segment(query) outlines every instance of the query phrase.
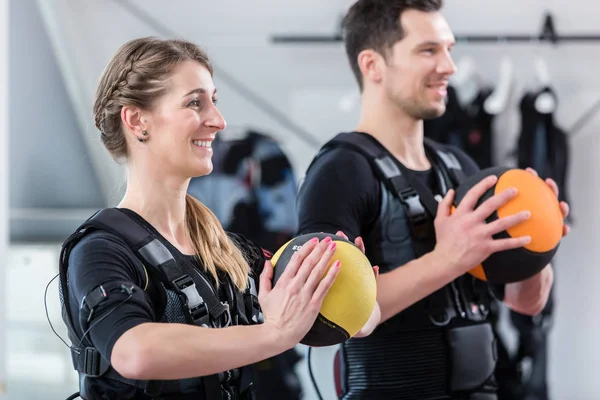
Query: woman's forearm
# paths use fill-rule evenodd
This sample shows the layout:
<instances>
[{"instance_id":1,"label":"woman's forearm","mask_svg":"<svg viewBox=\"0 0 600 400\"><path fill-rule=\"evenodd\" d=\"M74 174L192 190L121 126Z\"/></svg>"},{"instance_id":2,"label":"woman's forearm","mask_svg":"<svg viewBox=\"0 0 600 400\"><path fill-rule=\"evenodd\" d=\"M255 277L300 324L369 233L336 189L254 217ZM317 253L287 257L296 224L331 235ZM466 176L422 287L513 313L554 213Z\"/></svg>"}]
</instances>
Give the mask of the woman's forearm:
<instances>
[{"instance_id":1,"label":"woman's forearm","mask_svg":"<svg viewBox=\"0 0 600 400\"><path fill-rule=\"evenodd\" d=\"M111 364L120 374L129 379L146 380L165 380L204 376L251 364L278 354L293 346L280 338L276 329L266 325L236 326L219 329L212 329L182 324L145 323L135 327L124 333L115 343L111 357Z\"/></svg>"}]
</instances>

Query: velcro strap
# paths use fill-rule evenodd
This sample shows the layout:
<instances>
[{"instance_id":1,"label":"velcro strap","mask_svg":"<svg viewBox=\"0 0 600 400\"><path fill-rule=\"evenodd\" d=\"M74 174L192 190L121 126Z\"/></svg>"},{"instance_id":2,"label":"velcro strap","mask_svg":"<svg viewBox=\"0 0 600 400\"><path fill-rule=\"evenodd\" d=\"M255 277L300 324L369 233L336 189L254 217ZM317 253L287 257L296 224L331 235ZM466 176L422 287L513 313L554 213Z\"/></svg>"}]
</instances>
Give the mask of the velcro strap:
<instances>
[{"instance_id":1,"label":"velcro strap","mask_svg":"<svg viewBox=\"0 0 600 400\"><path fill-rule=\"evenodd\" d=\"M92 310L109 297L109 293L115 291L116 289L124 293L131 294L133 289L131 282L116 280L112 281L105 282L96 287L89 292L82 300L82 305L85 304L89 307L89 310Z\"/></svg>"},{"instance_id":2,"label":"velcro strap","mask_svg":"<svg viewBox=\"0 0 600 400\"><path fill-rule=\"evenodd\" d=\"M110 365L100 354L94 347L87 347L79 350L78 352L72 350L75 370L91 377L98 377L103 375L110 369Z\"/></svg>"}]
</instances>

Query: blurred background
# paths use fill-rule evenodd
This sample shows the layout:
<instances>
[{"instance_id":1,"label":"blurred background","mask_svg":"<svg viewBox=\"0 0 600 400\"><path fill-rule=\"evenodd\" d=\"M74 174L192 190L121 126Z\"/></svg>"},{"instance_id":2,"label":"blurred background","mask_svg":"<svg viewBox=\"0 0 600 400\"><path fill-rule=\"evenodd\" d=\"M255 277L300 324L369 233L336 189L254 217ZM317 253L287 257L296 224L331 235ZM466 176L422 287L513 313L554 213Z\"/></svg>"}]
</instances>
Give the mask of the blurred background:
<instances>
[{"instance_id":1,"label":"blurred background","mask_svg":"<svg viewBox=\"0 0 600 400\"><path fill-rule=\"evenodd\" d=\"M256 135L276 149L283 178L264 192L264 179L237 190L203 191L206 181L198 181L190 188L228 224L235 213L262 218L261 232L251 232L275 247L293 228L290 194L321 144L340 131L353 129L359 110L358 92L341 43L336 38L340 19L352 0L313 0L276 2L271 0L169 1L153 0L0 0L0 399L63 399L78 389L68 350L48 326L43 291L57 272L60 244L72 230L99 208L115 205L123 193L124 175L101 146L92 118L92 99L101 70L121 44L140 36L184 37L204 46L213 60L221 110L229 125L222 138L237 141ZM600 167L596 158L600 148L600 44L600 4L587 0L487 0L447 0L444 12L459 41L453 52L459 71L452 82L460 90L459 102L471 124L466 138L474 145L489 137L493 141L492 154L481 163L517 165L516 149L523 132L521 104L524 94L550 87L551 98L541 108L551 115L568 151L568 168L561 190L568 194L573 214L571 234L564 240L555 260L556 282L546 367L550 398L564 400L592 400L600 398L600 380L596 378L600 359L598 303L600 214L598 210ZM281 383L294 388L296 378L302 393L288 398L317 399L306 365L306 348L297 346L297 359L283 360ZM334 399L333 348L315 350L311 362L323 398ZM56 280L48 288L47 314L59 335L67 337L60 318ZM519 333L505 314L501 326L507 348L516 352ZM496 96L493 104L477 101L490 90ZM312 40L296 40L301 35L320 36ZM267 375L278 364L264 365ZM267 170L269 164L259 157L257 162Z\"/></svg>"}]
</instances>

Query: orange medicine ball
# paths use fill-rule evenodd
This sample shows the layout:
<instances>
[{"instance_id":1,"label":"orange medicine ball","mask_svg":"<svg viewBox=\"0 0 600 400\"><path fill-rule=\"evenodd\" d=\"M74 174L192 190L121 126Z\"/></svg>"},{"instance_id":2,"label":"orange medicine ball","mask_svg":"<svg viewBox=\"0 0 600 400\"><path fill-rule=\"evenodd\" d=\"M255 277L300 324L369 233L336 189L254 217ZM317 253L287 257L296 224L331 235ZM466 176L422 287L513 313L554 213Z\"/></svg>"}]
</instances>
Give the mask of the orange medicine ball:
<instances>
[{"instance_id":1,"label":"orange medicine ball","mask_svg":"<svg viewBox=\"0 0 600 400\"><path fill-rule=\"evenodd\" d=\"M509 283L523 280L533 276L541 271L551 260L558 249L562 236L564 222L558 199L549 186L540 178L522 169L512 169L504 167L493 167L482 170L466 179L456 190L454 203L456 207L471 188L487 176L496 175L498 179L496 185L486 192L478 202L477 206L494 195L512 187L518 189L518 194L512 199L487 218L487 222L528 210L532 213L529 219L495 235L495 239L512 237L531 236L531 242L520 248L494 253L480 265L469 271L474 276L480 279L494 283Z\"/></svg>"}]
</instances>

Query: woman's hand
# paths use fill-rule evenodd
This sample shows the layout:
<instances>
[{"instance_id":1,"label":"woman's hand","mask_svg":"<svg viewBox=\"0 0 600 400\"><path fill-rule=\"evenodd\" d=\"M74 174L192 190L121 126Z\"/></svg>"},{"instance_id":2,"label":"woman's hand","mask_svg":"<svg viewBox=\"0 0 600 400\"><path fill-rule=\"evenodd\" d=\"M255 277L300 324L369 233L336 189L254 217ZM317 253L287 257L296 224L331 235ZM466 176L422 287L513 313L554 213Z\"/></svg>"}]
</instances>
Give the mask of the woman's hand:
<instances>
[{"instance_id":1,"label":"woman's hand","mask_svg":"<svg viewBox=\"0 0 600 400\"><path fill-rule=\"evenodd\" d=\"M334 282L340 267L339 260L335 261L328 272L327 268L335 253L336 245L328 236L320 242L315 238L307 242L292 256L283 273L274 287L272 286L273 270L272 264L267 260L264 269L260 276L260 289L258 297L264 317L265 325L271 327L276 333L277 341L287 349L296 345L306 335L313 325L320 311L324 299Z\"/></svg>"}]
</instances>

